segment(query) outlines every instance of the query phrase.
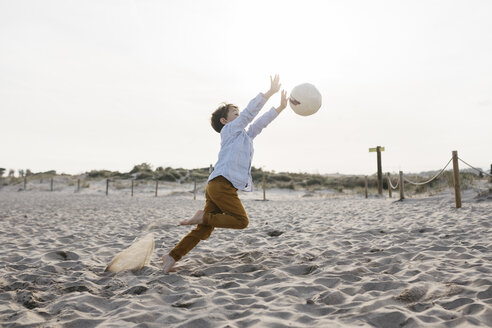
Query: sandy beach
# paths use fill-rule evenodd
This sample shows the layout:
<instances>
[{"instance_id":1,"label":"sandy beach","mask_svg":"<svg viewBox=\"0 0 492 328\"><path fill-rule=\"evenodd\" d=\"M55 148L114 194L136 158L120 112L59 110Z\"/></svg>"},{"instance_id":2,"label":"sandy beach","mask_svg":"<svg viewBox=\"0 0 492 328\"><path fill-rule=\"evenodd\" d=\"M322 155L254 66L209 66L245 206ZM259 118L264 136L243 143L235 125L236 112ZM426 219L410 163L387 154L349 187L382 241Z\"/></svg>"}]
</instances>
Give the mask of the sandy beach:
<instances>
[{"instance_id":1,"label":"sandy beach","mask_svg":"<svg viewBox=\"0 0 492 328\"><path fill-rule=\"evenodd\" d=\"M106 196L101 191L90 193L31 191L0 190L0 326L6 327L308 327L492 327L492 200L464 197L463 208L456 209L450 191L430 197L398 201L386 198L364 198L357 196L331 197L320 195L305 197L299 193L269 193L269 201L260 201L260 192L240 195L250 218L250 226L244 230L216 229L209 239L201 243L178 264L176 273L163 274L160 257L171 249L190 228L178 226L178 221L192 215L205 204L201 193L196 200L185 191L154 197L147 193L132 197L122 192ZM103 272L111 258L147 232L154 232L156 248L149 265L139 271L114 273Z\"/></svg>"}]
</instances>

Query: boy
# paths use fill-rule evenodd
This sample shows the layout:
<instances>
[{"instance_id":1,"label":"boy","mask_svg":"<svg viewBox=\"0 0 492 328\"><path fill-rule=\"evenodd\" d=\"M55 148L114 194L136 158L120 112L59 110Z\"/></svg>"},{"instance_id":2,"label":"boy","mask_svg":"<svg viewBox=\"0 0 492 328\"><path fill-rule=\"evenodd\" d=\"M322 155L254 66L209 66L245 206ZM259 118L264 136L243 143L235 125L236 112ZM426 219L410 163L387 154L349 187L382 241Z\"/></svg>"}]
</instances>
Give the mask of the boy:
<instances>
[{"instance_id":1,"label":"boy","mask_svg":"<svg viewBox=\"0 0 492 328\"><path fill-rule=\"evenodd\" d=\"M271 86L268 92L259 94L251 101L243 112L239 113L237 106L230 104L221 105L212 115L211 123L214 130L221 134L221 147L216 165L208 180L206 191L206 203L204 209L197 211L192 218L180 222L180 225L198 225L173 248L170 253L163 256L164 272L168 273L174 265L178 261L201 241L207 239L215 228L243 229L247 227L249 220L237 193L238 189L245 191L252 191L251 164L253 153L253 139L272 121L284 110L287 104L286 92L282 89L280 106L276 108L272 108L251 124L247 132L245 129L252 121L270 97L280 90L279 76L275 75L273 80L270 76Z\"/></svg>"}]
</instances>

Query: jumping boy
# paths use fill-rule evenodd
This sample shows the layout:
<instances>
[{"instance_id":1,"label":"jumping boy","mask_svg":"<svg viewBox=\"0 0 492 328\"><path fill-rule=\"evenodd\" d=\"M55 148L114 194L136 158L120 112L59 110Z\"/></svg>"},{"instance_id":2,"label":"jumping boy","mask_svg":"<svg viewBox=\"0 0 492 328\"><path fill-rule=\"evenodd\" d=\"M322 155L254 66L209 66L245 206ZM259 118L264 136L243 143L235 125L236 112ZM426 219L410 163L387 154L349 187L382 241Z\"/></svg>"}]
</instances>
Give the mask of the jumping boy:
<instances>
[{"instance_id":1,"label":"jumping boy","mask_svg":"<svg viewBox=\"0 0 492 328\"><path fill-rule=\"evenodd\" d=\"M275 75L274 79L270 76L271 88L265 93L261 93L251 100L246 108L240 113L237 106L230 104L224 104L213 112L211 120L212 127L221 135L221 147L214 170L209 177L206 189L206 203L204 209L197 211L192 218L180 222L180 225L198 225L190 232L167 254L163 256L164 272L168 273L176 263L202 240L207 239L215 228L245 229L249 222L246 212L237 194L237 190L252 191L253 186L251 174L251 165L253 154L253 139L272 121L284 110L287 104L287 98L286 91L282 90L280 104L278 108L273 107L259 118L245 130L248 124L252 122L269 98L280 90L279 76Z\"/></svg>"}]
</instances>

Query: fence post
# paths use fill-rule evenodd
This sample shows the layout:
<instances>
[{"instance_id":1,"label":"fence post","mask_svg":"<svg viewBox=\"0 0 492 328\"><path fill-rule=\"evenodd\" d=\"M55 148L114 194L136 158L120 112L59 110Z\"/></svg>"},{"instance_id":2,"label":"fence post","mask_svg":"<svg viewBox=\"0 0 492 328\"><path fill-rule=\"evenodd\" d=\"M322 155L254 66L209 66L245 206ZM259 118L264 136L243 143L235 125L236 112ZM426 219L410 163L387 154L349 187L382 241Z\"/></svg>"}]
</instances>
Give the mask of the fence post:
<instances>
[{"instance_id":1,"label":"fence post","mask_svg":"<svg viewBox=\"0 0 492 328\"><path fill-rule=\"evenodd\" d=\"M134 191L134 179L131 179L131 197L133 197Z\"/></svg>"},{"instance_id":2,"label":"fence post","mask_svg":"<svg viewBox=\"0 0 492 328\"><path fill-rule=\"evenodd\" d=\"M266 201L266 178L264 173L262 179L263 195L263 200Z\"/></svg>"},{"instance_id":3,"label":"fence post","mask_svg":"<svg viewBox=\"0 0 492 328\"><path fill-rule=\"evenodd\" d=\"M194 193L193 191L194 196L194 200L196 200L196 195L197 187L196 176L194 179Z\"/></svg>"},{"instance_id":4,"label":"fence post","mask_svg":"<svg viewBox=\"0 0 492 328\"><path fill-rule=\"evenodd\" d=\"M27 178L28 177L24 176L24 191L26 191Z\"/></svg>"},{"instance_id":5,"label":"fence post","mask_svg":"<svg viewBox=\"0 0 492 328\"><path fill-rule=\"evenodd\" d=\"M378 183L378 194L381 195L382 195L382 185L383 181L382 172L381 153L381 146L377 146L377 165L378 171L377 175Z\"/></svg>"},{"instance_id":6,"label":"fence post","mask_svg":"<svg viewBox=\"0 0 492 328\"><path fill-rule=\"evenodd\" d=\"M455 194L455 198L456 208L461 208L461 193L460 189L459 172L458 156L457 151L452 151L453 171L453 175Z\"/></svg>"},{"instance_id":7,"label":"fence post","mask_svg":"<svg viewBox=\"0 0 492 328\"><path fill-rule=\"evenodd\" d=\"M52 193L53 189L54 179L52 176L50 183L50 190Z\"/></svg>"},{"instance_id":8,"label":"fence post","mask_svg":"<svg viewBox=\"0 0 492 328\"><path fill-rule=\"evenodd\" d=\"M80 179L78 179L77 182L77 192L81 191L80 190Z\"/></svg>"},{"instance_id":9,"label":"fence post","mask_svg":"<svg viewBox=\"0 0 492 328\"><path fill-rule=\"evenodd\" d=\"M109 184L109 179L107 179L106 184L106 196L108 196Z\"/></svg>"},{"instance_id":10,"label":"fence post","mask_svg":"<svg viewBox=\"0 0 492 328\"><path fill-rule=\"evenodd\" d=\"M389 198L392 198L392 190L390 177L390 173L388 172L387 174L388 184Z\"/></svg>"},{"instance_id":11,"label":"fence post","mask_svg":"<svg viewBox=\"0 0 492 328\"><path fill-rule=\"evenodd\" d=\"M365 176L365 197L367 200L368 196L368 176Z\"/></svg>"},{"instance_id":12,"label":"fence post","mask_svg":"<svg viewBox=\"0 0 492 328\"><path fill-rule=\"evenodd\" d=\"M158 179L156 179L155 195L156 198L158 195Z\"/></svg>"},{"instance_id":13,"label":"fence post","mask_svg":"<svg viewBox=\"0 0 492 328\"><path fill-rule=\"evenodd\" d=\"M400 200L403 200L404 198L404 185L403 172L401 171L399 171L399 175L400 179L399 183L400 185Z\"/></svg>"}]
</instances>

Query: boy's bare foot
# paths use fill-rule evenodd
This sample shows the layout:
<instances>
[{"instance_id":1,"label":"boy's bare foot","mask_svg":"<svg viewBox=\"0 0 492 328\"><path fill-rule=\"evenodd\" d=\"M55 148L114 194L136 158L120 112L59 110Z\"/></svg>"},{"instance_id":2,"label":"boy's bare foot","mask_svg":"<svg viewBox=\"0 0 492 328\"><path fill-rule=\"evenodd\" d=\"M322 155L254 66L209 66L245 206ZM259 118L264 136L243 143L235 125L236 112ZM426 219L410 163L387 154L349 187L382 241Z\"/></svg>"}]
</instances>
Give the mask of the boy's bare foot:
<instances>
[{"instance_id":1,"label":"boy's bare foot","mask_svg":"<svg viewBox=\"0 0 492 328\"><path fill-rule=\"evenodd\" d=\"M172 270L174 265L177 262L168 254L167 254L162 257L162 258L164 266L164 271L165 273L169 273L171 271L175 271L173 270Z\"/></svg>"},{"instance_id":2,"label":"boy's bare foot","mask_svg":"<svg viewBox=\"0 0 492 328\"><path fill-rule=\"evenodd\" d=\"M180 222L180 225L191 225L202 224L203 222L204 211L200 210L198 211L197 211L193 217L187 220L184 220Z\"/></svg>"}]
</instances>

